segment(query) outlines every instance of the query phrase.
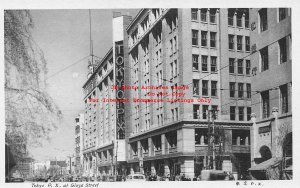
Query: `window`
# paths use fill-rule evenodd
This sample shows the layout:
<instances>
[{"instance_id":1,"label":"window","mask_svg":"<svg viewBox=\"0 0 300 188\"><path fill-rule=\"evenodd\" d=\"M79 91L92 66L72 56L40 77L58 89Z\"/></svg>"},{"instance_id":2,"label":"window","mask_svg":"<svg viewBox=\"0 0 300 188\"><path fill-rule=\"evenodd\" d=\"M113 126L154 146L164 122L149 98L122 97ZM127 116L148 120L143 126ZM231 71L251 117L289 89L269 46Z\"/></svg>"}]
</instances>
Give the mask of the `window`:
<instances>
[{"instance_id":1,"label":"window","mask_svg":"<svg viewBox=\"0 0 300 188\"><path fill-rule=\"evenodd\" d=\"M279 21L281 21L285 19L286 17L286 8L279 8Z\"/></svg>"},{"instance_id":2,"label":"window","mask_svg":"<svg viewBox=\"0 0 300 188\"><path fill-rule=\"evenodd\" d=\"M251 107L247 107L247 121L251 120L251 115L252 111L251 113Z\"/></svg>"},{"instance_id":3,"label":"window","mask_svg":"<svg viewBox=\"0 0 300 188\"><path fill-rule=\"evenodd\" d=\"M234 66L235 62L235 59L233 58L229 58L229 73L234 73L235 71L235 64Z\"/></svg>"},{"instance_id":4,"label":"window","mask_svg":"<svg viewBox=\"0 0 300 188\"><path fill-rule=\"evenodd\" d=\"M203 119L207 119L208 107L208 105L203 105L202 108L202 117Z\"/></svg>"},{"instance_id":5,"label":"window","mask_svg":"<svg viewBox=\"0 0 300 188\"><path fill-rule=\"evenodd\" d=\"M230 90L230 97L235 97L235 83L234 82L230 82L229 84Z\"/></svg>"},{"instance_id":6,"label":"window","mask_svg":"<svg viewBox=\"0 0 300 188\"><path fill-rule=\"evenodd\" d=\"M216 9L210 9L210 23L216 23Z\"/></svg>"},{"instance_id":7,"label":"window","mask_svg":"<svg viewBox=\"0 0 300 188\"><path fill-rule=\"evenodd\" d=\"M242 50L242 47L243 43L242 45L243 36L238 35L237 38L237 50Z\"/></svg>"},{"instance_id":8,"label":"window","mask_svg":"<svg viewBox=\"0 0 300 188\"><path fill-rule=\"evenodd\" d=\"M288 111L288 85L286 84L281 86L280 85L280 90L281 106L281 113L287 113Z\"/></svg>"},{"instance_id":9,"label":"window","mask_svg":"<svg viewBox=\"0 0 300 188\"><path fill-rule=\"evenodd\" d=\"M198 104L194 104L193 107L193 119L199 119L200 117L200 105Z\"/></svg>"},{"instance_id":10,"label":"window","mask_svg":"<svg viewBox=\"0 0 300 188\"><path fill-rule=\"evenodd\" d=\"M173 39L173 45L174 45L173 49L173 53L176 53L177 51L177 42L176 35Z\"/></svg>"},{"instance_id":11,"label":"window","mask_svg":"<svg viewBox=\"0 0 300 188\"><path fill-rule=\"evenodd\" d=\"M216 32L210 32L210 47L216 47Z\"/></svg>"},{"instance_id":12,"label":"window","mask_svg":"<svg viewBox=\"0 0 300 188\"><path fill-rule=\"evenodd\" d=\"M229 49L234 50L234 35L228 35L229 39Z\"/></svg>"},{"instance_id":13,"label":"window","mask_svg":"<svg viewBox=\"0 0 300 188\"><path fill-rule=\"evenodd\" d=\"M239 121L244 121L244 107L238 107L239 115Z\"/></svg>"},{"instance_id":14,"label":"window","mask_svg":"<svg viewBox=\"0 0 300 188\"><path fill-rule=\"evenodd\" d=\"M247 98L251 98L251 84L247 83L246 85L247 93Z\"/></svg>"},{"instance_id":15,"label":"window","mask_svg":"<svg viewBox=\"0 0 300 188\"><path fill-rule=\"evenodd\" d=\"M243 97L244 89L243 91L244 84L242 83L238 83L238 96L239 98L243 98Z\"/></svg>"},{"instance_id":16,"label":"window","mask_svg":"<svg viewBox=\"0 0 300 188\"><path fill-rule=\"evenodd\" d=\"M201 46L207 46L207 31L201 31Z\"/></svg>"},{"instance_id":17,"label":"window","mask_svg":"<svg viewBox=\"0 0 300 188\"><path fill-rule=\"evenodd\" d=\"M216 105L212 105L212 110L214 114L213 113L213 118L216 119L217 119L218 115L217 117L218 111L218 106Z\"/></svg>"},{"instance_id":18,"label":"window","mask_svg":"<svg viewBox=\"0 0 300 188\"><path fill-rule=\"evenodd\" d=\"M174 72L173 70L174 74L173 77L176 77L178 74L178 69L177 60L174 60Z\"/></svg>"},{"instance_id":19,"label":"window","mask_svg":"<svg viewBox=\"0 0 300 188\"><path fill-rule=\"evenodd\" d=\"M265 71L269 69L268 53L268 47L266 47L260 50L261 62L261 72Z\"/></svg>"},{"instance_id":20,"label":"window","mask_svg":"<svg viewBox=\"0 0 300 188\"><path fill-rule=\"evenodd\" d=\"M217 57L213 56L211 56L211 72L217 72Z\"/></svg>"},{"instance_id":21,"label":"window","mask_svg":"<svg viewBox=\"0 0 300 188\"><path fill-rule=\"evenodd\" d=\"M192 57L193 63L193 70L199 70L199 65L198 61L199 55L194 55L193 53Z\"/></svg>"},{"instance_id":22,"label":"window","mask_svg":"<svg viewBox=\"0 0 300 188\"><path fill-rule=\"evenodd\" d=\"M238 59L238 74L243 74L243 59Z\"/></svg>"},{"instance_id":23,"label":"window","mask_svg":"<svg viewBox=\"0 0 300 188\"><path fill-rule=\"evenodd\" d=\"M208 57L207 56L203 56L201 57L202 61L202 71L205 71L203 72L208 71L208 67L207 60Z\"/></svg>"},{"instance_id":24,"label":"window","mask_svg":"<svg viewBox=\"0 0 300 188\"><path fill-rule=\"evenodd\" d=\"M230 106L230 120L235 120L235 116L236 116L235 112L235 108L237 107L234 106Z\"/></svg>"},{"instance_id":25,"label":"window","mask_svg":"<svg viewBox=\"0 0 300 188\"><path fill-rule=\"evenodd\" d=\"M269 91L267 90L268 91L261 92L262 106L262 118L268 118L270 115L270 111L269 96Z\"/></svg>"},{"instance_id":26,"label":"window","mask_svg":"<svg viewBox=\"0 0 300 188\"><path fill-rule=\"evenodd\" d=\"M207 9L201 9L201 21L203 22L207 22Z\"/></svg>"},{"instance_id":27,"label":"window","mask_svg":"<svg viewBox=\"0 0 300 188\"><path fill-rule=\"evenodd\" d=\"M250 75L251 65L250 60L246 60L246 75Z\"/></svg>"},{"instance_id":28,"label":"window","mask_svg":"<svg viewBox=\"0 0 300 188\"><path fill-rule=\"evenodd\" d=\"M233 26L234 24L234 11L228 11L228 26Z\"/></svg>"},{"instance_id":29,"label":"window","mask_svg":"<svg viewBox=\"0 0 300 188\"><path fill-rule=\"evenodd\" d=\"M193 80L193 95L199 95L199 80Z\"/></svg>"},{"instance_id":30,"label":"window","mask_svg":"<svg viewBox=\"0 0 300 188\"><path fill-rule=\"evenodd\" d=\"M191 18L193 21L197 21L198 19L198 9L191 9Z\"/></svg>"},{"instance_id":31,"label":"window","mask_svg":"<svg viewBox=\"0 0 300 188\"><path fill-rule=\"evenodd\" d=\"M262 32L267 30L268 29L267 10L268 9L264 8L259 11L259 15L260 21L259 19L260 23L260 31Z\"/></svg>"},{"instance_id":32,"label":"window","mask_svg":"<svg viewBox=\"0 0 300 188\"><path fill-rule=\"evenodd\" d=\"M287 41L285 36L284 38L283 38L278 41L279 45L279 49L280 53L279 55L280 59L280 64L285 63L287 60Z\"/></svg>"},{"instance_id":33,"label":"window","mask_svg":"<svg viewBox=\"0 0 300 188\"><path fill-rule=\"evenodd\" d=\"M198 30L192 30L192 45L198 45Z\"/></svg>"},{"instance_id":34,"label":"window","mask_svg":"<svg viewBox=\"0 0 300 188\"><path fill-rule=\"evenodd\" d=\"M173 55L173 40L170 40L170 46L169 44L170 48L169 53L170 56Z\"/></svg>"},{"instance_id":35,"label":"window","mask_svg":"<svg viewBox=\"0 0 300 188\"><path fill-rule=\"evenodd\" d=\"M217 81L211 81L211 96L217 96Z\"/></svg>"},{"instance_id":36,"label":"window","mask_svg":"<svg viewBox=\"0 0 300 188\"><path fill-rule=\"evenodd\" d=\"M250 37L249 36L245 36L245 47L246 51L250 51Z\"/></svg>"},{"instance_id":37,"label":"window","mask_svg":"<svg viewBox=\"0 0 300 188\"><path fill-rule=\"evenodd\" d=\"M242 14L240 13L241 14L237 14L237 27L242 27Z\"/></svg>"},{"instance_id":38,"label":"window","mask_svg":"<svg viewBox=\"0 0 300 188\"><path fill-rule=\"evenodd\" d=\"M206 80L202 80L202 94L203 96L207 96L208 94L208 81Z\"/></svg>"}]
</instances>

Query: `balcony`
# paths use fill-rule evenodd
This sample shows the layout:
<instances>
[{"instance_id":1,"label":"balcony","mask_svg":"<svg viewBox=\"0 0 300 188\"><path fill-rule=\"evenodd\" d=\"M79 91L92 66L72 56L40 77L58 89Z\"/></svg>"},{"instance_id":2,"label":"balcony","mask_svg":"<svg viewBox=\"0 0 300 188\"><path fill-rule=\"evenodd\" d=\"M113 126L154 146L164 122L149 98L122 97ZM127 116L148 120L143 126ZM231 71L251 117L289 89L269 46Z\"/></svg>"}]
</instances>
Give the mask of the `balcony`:
<instances>
[{"instance_id":1,"label":"balcony","mask_svg":"<svg viewBox=\"0 0 300 188\"><path fill-rule=\"evenodd\" d=\"M250 153L250 145L232 145L232 153Z\"/></svg>"},{"instance_id":2,"label":"balcony","mask_svg":"<svg viewBox=\"0 0 300 188\"><path fill-rule=\"evenodd\" d=\"M169 154L176 153L177 151L177 146L173 146L175 147L170 147L169 150Z\"/></svg>"},{"instance_id":3,"label":"balcony","mask_svg":"<svg viewBox=\"0 0 300 188\"><path fill-rule=\"evenodd\" d=\"M137 152L136 154L132 154L132 159L138 159L138 157Z\"/></svg>"},{"instance_id":4,"label":"balcony","mask_svg":"<svg viewBox=\"0 0 300 188\"><path fill-rule=\"evenodd\" d=\"M156 149L155 152L155 156L157 156L162 155L162 150L160 149Z\"/></svg>"},{"instance_id":5,"label":"balcony","mask_svg":"<svg viewBox=\"0 0 300 188\"><path fill-rule=\"evenodd\" d=\"M149 151L144 151L143 153L143 157L149 157Z\"/></svg>"}]
</instances>

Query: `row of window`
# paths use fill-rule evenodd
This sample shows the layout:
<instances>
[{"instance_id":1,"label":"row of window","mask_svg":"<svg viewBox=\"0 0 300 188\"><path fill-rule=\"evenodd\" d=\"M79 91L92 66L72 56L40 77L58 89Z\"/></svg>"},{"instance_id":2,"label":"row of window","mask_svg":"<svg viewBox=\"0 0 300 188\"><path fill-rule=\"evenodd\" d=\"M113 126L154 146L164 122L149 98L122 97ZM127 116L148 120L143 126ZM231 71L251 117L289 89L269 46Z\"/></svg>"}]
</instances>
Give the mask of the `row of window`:
<instances>
[{"instance_id":1,"label":"row of window","mask_svg":"<svg viewBox=\"0 0 300 188\"><path fill-rule=\"evenodd\" d=\"M196 79L193 79L193 95L195 96L199 96L200 94L200 81ZM202 96L208 96L209 94L209 81L207 80L202 80ZM211 85L210 90L210 96L212 96L216 97L217 95L217 81L210 81Z\"/></svg>"},{"instance_id":2,"label":"row of window","mask_svg":"<svg viewBox=\"0 0 300 188\"><path fill-rule=\"evenodd\" d=\"M249 28L249 9L236 9L238 10L232 9L228 9L228 26L233 26L240 27L240 28L244 26L245 28ZM236 14L236 23L234 23L234 18ZM244 24L243 21L243 14L244 16Z\"/></svg>"},{"instance_id":3,"label":"row of window","mask_svg":"<svg viewBox=\"0 0 300 188\"><path fill-rule=\"evenodd\" d=\"M281 64L287 62L288 58L288 48L289 44L288 37L284 37L278 41L278 45L279 55L278 53L279 59L279 63ZM261 72L265 71L269 69L269 53L268 46L267 46L263 48L259 51L260 57L260 68Z\"/></svg>"},{"instance_id":4,"label":"row of window","mask_svg":"<svg viewBox=\"0 0 300 188\"><path fill-rule=\"evenodd\" d=\"M201 105L199 104L194 104L193 107L193 119L207 119L208 117L209 109L209 105L202 105L202 109L203 110L199 110L201 109L200 107ZM214 115L215 119L219 118L217 116L218 106L216 105L211 105L211 108L210 109L214 112L215 116Z\"/></svg>"},{"instance_id":5,"label":"row of window","mask_svg":"<svg viewBox=\"0 0 300 188\"><path fill-rule=\"evenodd\" d=\"M245 112L244 112L246 108L247 121L251 120L251 107L237 106L239 107L234 106L230 106L230 120L237 120L236 117L237 114L238 114L238 120L241 121L245 121L245 117L244 116ZM238 112L238 113L236 113L236 109Z\"/></svg>"},{"instance_id":6,"label":"row of window","mask_svg":"<svg viewBox=\"0 0 300 188\"><path fill-rule=\"evenodd\" d=\"M259 17L259 25L260 29L259 30L260 32L264 32L264 31L268 30L268 13L267 8L263 8L258 11ZM278 22L279 22L287 18L288 14L288 9L286 8L279 8L278 11Z\"/></svg>"},{"instance_id":7,"label":"row of window","mask_svg":"<svg viewBox=\"0 0 300 188\"><path fill-rule=\"evenodd\" d=\"M244 74L244 59L238 59L237 62L237 73L240 74ZM230 74L234 74L235 72L235 64L236 60L233 58L229 58L229 72ZM246 64L246 69L245 71L246 75L250 75L251 65L250 60L245 60Z\"/></svg>"},{"instance_id":8,"label":"row of window","mask_svg":"<svg viewBox=\"0 0 300 188\"><path fill-rule=\"evenodd\" d=\"M230 50L234 50L237 49L235 50L241 51L245 50L246 51L250 51L250 38L249 36L245 36L245 44L244 42L245 45L243 49L243 44L244 36L240 35L237 35L236 38L236 42L237 40L236 44L237 44L235 49L235 36L235 35L230 34L228 35L229 43L229 48Z\"/></svg>"},{"instance_id":9,"label":"row of window","mask_svg":"<svg viewBox=\"0 0 300 188\"><path fill-rule=\"evenodd\" d=\"M238 98L243 98L245 97L244 94L245 93L244 89L244 85L246 85L246 94L246 98L251 98L251 84L249 83L243 84L245 83L237 83L238 89ZM234 82L229 82L229 87L230 97L232 98L236 97L236 83Z\"/></svg>"},{"instance_id":10,"label":"row of window","mask_svg":"<svg viewBox=\"0 0 300 188\"><path fill-rule=\"evenodd\" d=\"M286 84L279 87L280 91L280 113L285 113L289 112L288 103L289 99L288 90L288 85ZM270 117L270 101L274 99L270 99L269 89L265 91L261 92L262 110L262 118L266 118ZM278 98L273 98L276 99Z\"/></svg>"},{"instance_id":11,"label":"row of window","mask_svg":"<svg viewBox=\"0 0 300 188\"><path fill-rule=\"evenodd\" d=\"M208 56L204 55L202 55L201 58L201 69L203 72L207 72L209 71L208 68L209 67L208 62ZM217 72L217 57L215 56L210 56L210 71L213 72ZM200 70L199 65L199 55L197 55L193 54L192 56L193 66L193 70Z\"/></svg>"},{"instance_id":12,"label":"row of window","mask_svg":"<svg viewBox=\"0 0 300 188\"><path fill-rule=\"evenodd\" d=\"M201 31L201 43L200 43L202 47L206 47L211 46L209 47L215 48L216 46L216 32L209 32L210 39L209 42L210 42L208 45L208 38L207 40L208 35L208 31ZM197 30L192 30L192 45L198 46L199 44L199 38L198 40L199 31Z\"/></svg>"},{"instance_id":13,"label":"row of window","mask_svg":"<svg viewBox=\"0 0 300 188\"><path fill-rule=\"evenodd\" d=\"M208 22L208 18L207 14L209 11L209 22L214 24L215 22L216 24L216 13L217 9L210 9L208 12L208 9L204 8L202 9L200 9L200 16L201 14L200 18L201 22ZM191 17L192 21L197 21L200 19L198 18L199 12L198 14L199 10L197 9L191 9Z\"/></svg>"}]
</instances>

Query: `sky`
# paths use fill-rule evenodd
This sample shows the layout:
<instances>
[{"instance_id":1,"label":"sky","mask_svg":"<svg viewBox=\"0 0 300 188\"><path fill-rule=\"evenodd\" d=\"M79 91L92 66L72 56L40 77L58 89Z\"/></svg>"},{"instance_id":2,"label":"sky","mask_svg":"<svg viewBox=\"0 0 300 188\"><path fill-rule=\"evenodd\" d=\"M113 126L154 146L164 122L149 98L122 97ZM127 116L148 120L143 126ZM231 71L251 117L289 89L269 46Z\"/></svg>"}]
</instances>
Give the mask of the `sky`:
<instances>
[{"instance_id":1,"label":"sky","mask_svg":"<svg viewBox=\"0 0 300 188\"><path fill-rule=\"evenodd\" d=\"M64 119L55 131L51 133L49 142L45 141L42 147L31 149L31 153L36 160L42 161L51 159L64 160L69 156L74 155L75 139L75 117L84 112L84 105L83 100L84 96L82 87L87 78L88 68L87 70L88 61L86 57L83 61L79 61L90 54L90 49L89 10L31 10L34 23L34 27L32 34L34 39L43 52L47 63L48 72L47 77L48 92L63 113ZM112 46L112 18L113 12L119 12L134 17L139 10L137 9L99 9L95 10L91 10L92 26L92 35L94 56L103 57Z\"/></svg>"}]
</instances>

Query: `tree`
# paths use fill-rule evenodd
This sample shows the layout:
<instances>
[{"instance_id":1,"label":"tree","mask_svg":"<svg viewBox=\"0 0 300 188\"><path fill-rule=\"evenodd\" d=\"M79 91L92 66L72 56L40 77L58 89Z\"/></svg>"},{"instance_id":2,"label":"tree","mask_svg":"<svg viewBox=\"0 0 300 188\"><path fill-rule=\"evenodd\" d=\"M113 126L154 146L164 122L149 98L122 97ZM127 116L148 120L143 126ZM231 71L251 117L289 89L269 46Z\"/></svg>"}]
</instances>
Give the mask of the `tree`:
<instances>
[{"instance_id":1,"label":"tree","mask_svg":"<svg viewBox=\"0 0 300 188\"><path fill-rule=\"evenodd\" d=\"M42 140L49 140L49 133L56 128L62 116L61 112L46 91L46 82L47 64L42 51L35 42L31 34L31 30L34 26L32 18L29 10L5 10L4 15L4 28L5 72L5 121L6 127L5 138L6 142L11 148L13 154L16 160L22 158L28 154L28 147L32 147L41 146Z\"/></svg>"}]
</instances>

